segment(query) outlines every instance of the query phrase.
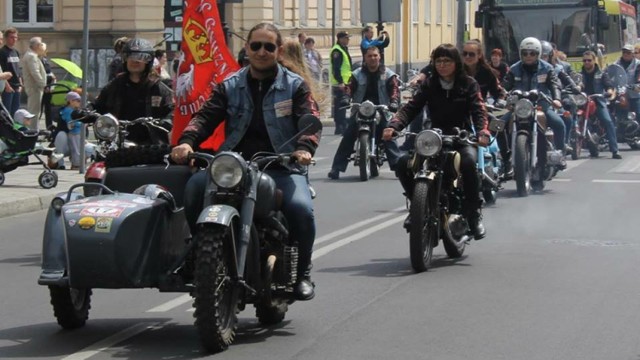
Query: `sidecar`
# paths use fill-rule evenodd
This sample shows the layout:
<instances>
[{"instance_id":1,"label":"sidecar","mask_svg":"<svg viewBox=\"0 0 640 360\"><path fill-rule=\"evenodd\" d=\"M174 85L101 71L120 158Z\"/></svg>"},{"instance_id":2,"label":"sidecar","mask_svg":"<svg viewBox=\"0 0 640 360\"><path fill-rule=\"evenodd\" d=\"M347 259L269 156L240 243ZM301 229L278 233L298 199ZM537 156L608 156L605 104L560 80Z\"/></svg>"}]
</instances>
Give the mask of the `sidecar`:
<instances>
[{"instance_id":1,"label":"sidecar","mask_svg":"<svg viewBox=\"0 0 640 360\"><path fill-rule=\"evenodd\" d=\"M161 291L190 291L184 279L179 273L188 249L190 235L183 208L183 192L191 173L189 166L176 166L149 165L109 169L103 184L77 184L71 187L68 192L59 194L53 199L46 218L43 243L42 270L38 283L49 287L55 315L63 328L73 328L83 326L87 318L92 288L157 288ZM101 187L102 195L86 197L73 189L81 190L84 185Z\"/></svg>"}]
</instances>

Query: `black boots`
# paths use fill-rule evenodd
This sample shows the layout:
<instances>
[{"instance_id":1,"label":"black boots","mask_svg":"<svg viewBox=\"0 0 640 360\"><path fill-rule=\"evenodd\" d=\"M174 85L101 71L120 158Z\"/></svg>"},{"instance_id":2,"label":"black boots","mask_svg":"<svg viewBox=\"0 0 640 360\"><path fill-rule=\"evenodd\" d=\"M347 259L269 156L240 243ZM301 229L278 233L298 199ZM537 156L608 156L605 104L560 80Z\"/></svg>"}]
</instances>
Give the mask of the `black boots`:
<instances>
[{"instance_id":1,"label":"black boots","mask_svg":"<svg viewBox=\"0 0 640 360\"><path fill-rule=\"evenodd\" d=\"M469 226L471 232L476 240L480 240L486 236L486 231L482 222L482 213L480 207L476 209L470 210L468 214L469 214L468 218Z\"/></svg>"},{"instance_id":2,"label":"black boots","mask_svg":"<svg viewBox=\"0 0 640 360\"><path fill-rule=\"evenodd\" d=\"M298 275L297 281L293 289L293 294L295 299L300 301L304 301L313 299L315 295L315 290L314 292L315 285L310 278L310 273L311 267L310 265L302 275Z\"/></svg>"}]
</instances>

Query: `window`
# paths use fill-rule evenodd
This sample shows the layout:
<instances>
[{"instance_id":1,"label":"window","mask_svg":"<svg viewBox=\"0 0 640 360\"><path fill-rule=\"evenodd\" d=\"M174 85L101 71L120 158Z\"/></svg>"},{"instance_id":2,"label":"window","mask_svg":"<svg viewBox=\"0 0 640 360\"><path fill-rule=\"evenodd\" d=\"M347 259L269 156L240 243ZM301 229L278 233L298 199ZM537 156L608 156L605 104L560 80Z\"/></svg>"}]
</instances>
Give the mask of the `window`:
<instances>
[{"instance_id":1,"label":"window","mask_svg":"<svg viewBox=\"0 0 640 360\"><path fill-rule=\"evenodd\" d=\"M437 0L436 5L436 24L442 24L442 16L443 0Z\"/></svg>"},{"instance_id":2,"label":"window","mask_svg":"<svg viewBox=\"0 0 640 360\"><path fill-rule=\"evenodd\" d=\"M457 6L457 2L447 2L448 4L447 25L452 25L454 16L455 6Z\"/></svg>"},{"instance_id":3,"label":"window","mask_svg":"<svg viewBox=\"0 0 640 360\"><path fill-rule=\"evenodd\" d=\"M357 14L359 13L358 4L359 2L356 0L351 0L350 3L351 23L352 25L357 26L359 23Z\"/></svg>"},{"instance_id":4,"label":"window","mask_svg":"<svg viewBox=\"0 0 640 360\"><path fill-rule=\"evenodd\" d=\"M343 4L342 0L335 0L335 4L336 8L334 14L335 12L335 19L333 19L334 24L337 26L341 26L342 24L342 18Z\"/></svg>"},{"instance_id":5,"label":"window","mask_svg":"<svg viewBox=\"0 0 640 360\"><path fill-rule=\"evenodd\" d=\"M327 24L327 15L326 17L327 11L326 0L318 0L317 3L318 8L317 11L318 22L318 26L326 26Z\"/></svg>"},{"instance_id":6,"label":"window","mask_svg":"<svg viewBox=\"0 0 640 360\"><path fill-rule=\"evenodd\" d=\"M308 9L307 0L300 0L299 5L299 20L300 26L308 26L308 19L307 15L308 13Z\"/></svg>"},{"instance_id":7,"label":"window","mask_svg":"<svg viewBox=\"0 0 640 360\"><path fill-rule=\"evenodd\" d=\"M430 24L431 22L431 0L425 0L425 8L424 12L425 24Z\"/></svg>"},{"instance_id":8,"label":"window","mask_svg":"<svg viewBox=\"0 0 640 360\"><path fill-rule=\"evenodd\" d=\"M54 20L54 0L11 0L7 2L8 22L17 27L25 26L48 27L52 27Z\"/></svg>"},{"instance_id":9,"label":"window","mask_svg":"<svg viewBox=\"0 0 640 360\"><path fill-rule=\"evenodd\" d=\"M418 5L419 0L412 0L411 9L411 15L413 24L418 23L419 19L418 8L419 10L419 3Z\"/></svg>"},{"instance_id":10,"label":"window","mask_svg":"<svg viewBox=\"0 0 640 360\"><path fill-rule=\"evenodd\" d=\"M284 0L273 0L273 22L276 24L281 25L282 23L283 3Z\"/></svg>"}]
</instances>

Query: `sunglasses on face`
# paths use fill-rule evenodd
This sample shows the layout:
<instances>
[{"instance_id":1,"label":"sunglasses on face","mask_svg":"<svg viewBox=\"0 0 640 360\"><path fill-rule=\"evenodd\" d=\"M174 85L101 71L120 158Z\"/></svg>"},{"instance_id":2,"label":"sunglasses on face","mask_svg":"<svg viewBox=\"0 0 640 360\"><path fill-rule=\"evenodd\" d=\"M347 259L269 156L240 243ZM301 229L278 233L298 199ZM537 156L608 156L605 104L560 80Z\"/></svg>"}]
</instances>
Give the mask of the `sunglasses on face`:
<instances>
[{"instance_id":1,"label":"sunglasses on face","mask_svg":"<svg viewBox=\"0 0 640 360\"><path fill-rule=\"evenodd\" d=\"M586 63L590 63L594 60L590 59L583 59L582 61Z\"/></svg>"},{"instance_id":2,"label":"sunglasses on face","mask_svg":"<svg viewBox=\"0 0 640 360\"><path fill-rule=\"evenodd\" d=\"M522 50L521 52L521 56L525 57L528 56L536 56L539 54L535 51L531 50Z\"/></svg>"},{"instance_id":3,"label":"sunglasses on face","mask_svg":"<svg viewBox=\"0 0 640 360\"><path fill-rule=\"evenodd\" d=\"M462 54L463 57L469 57L473 58L477 56L477 53L475 52L471 52L463 51Z\"/></svg>"},{"instance_id":4,"label":"sunglasses on face","mask_svg":"<svg viewBox=\"0 0 640 360\"><path fill-rule=\"evenodd\" d=\"M277 45L272 43L266 42L254 41L249 44L250 49L255 52L259 51L260 49L264 47L264 49L268 52L272 53L277 49Z\"/></svg>"}]
</instances>

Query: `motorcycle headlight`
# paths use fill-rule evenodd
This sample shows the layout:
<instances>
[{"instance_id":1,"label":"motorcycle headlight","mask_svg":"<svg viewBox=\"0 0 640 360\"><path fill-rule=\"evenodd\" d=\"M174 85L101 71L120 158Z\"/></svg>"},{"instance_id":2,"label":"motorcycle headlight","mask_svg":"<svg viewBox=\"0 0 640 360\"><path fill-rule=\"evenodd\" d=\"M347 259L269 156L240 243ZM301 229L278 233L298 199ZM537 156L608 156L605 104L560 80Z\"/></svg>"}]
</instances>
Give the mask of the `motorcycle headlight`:
<instances>
[{"instance_id":1,"label":"motorcycle headlight","mask_svg":"<svg viewBox=\"0 0 640 360\"><path fill-rule=\"evenodd\" d=\"M424 130L417 135L415 142L415 148L417 153L423 156L428 157L432 156L436 154L441 150L442 146L442 137L436 132L432 130Z\"/></svg>"},{"instance_id":2,"label":"motorcycle headlight","mask_svg":"<svg viewBox=\"0 0 640 360\"><path fill-rule=\"evenodd\" d=\"M580 107L584 106L587 102L588 99L587 98L584 94L578 94L573 96L574 101L578 107Z\"/></svg>"},{"instance_id":3,"label":"motorcycle headlight","mask_svg":"<svg viewBox=\"0 0 640 360\"><path fill-rule=\"evenodd\" d=\"M514 111L517 117L522 118L526 118L531 117L534 113L534 107L532 103L528 100L524 99L521 99L516 102L514 109Z\"/></svg>"},{"instance_id":4,"label":"motorcycle headlight","mask_svg":"<svg viewBox=\"0 0 640 360\"><path fill-rule=\"evenodd\" d=\"M359 113L363 116L368 118L373 116L375 112L375 107L373 103L367 100L359 106Z\"/></svg>"},{"instance_id":5,"label":"motorcycle headlight","mask_svg":"<svg viewBox=\"0 0 640 360\"><path fill-rule=\"evenodd\" d=\"M222 153L213 158L210 168L210 174L213 181L218 187L227 189L236 187L242 180L246 172L246 162L238 155L234 153Z\"/></svg>"},{"instance_id":6,"label":"motorcycle headlight","mask_svg":"<svg viewBox=\"0 0 640 360\"><path fill-rule=\"evenodd\" d=\"M111 141L115 139L117 135L118 131L118 121L113 115L109 114L105 114L98 117L94 124L94 131L97 138L101 140L106 140Z\"/></svg>"}]
</instances>

